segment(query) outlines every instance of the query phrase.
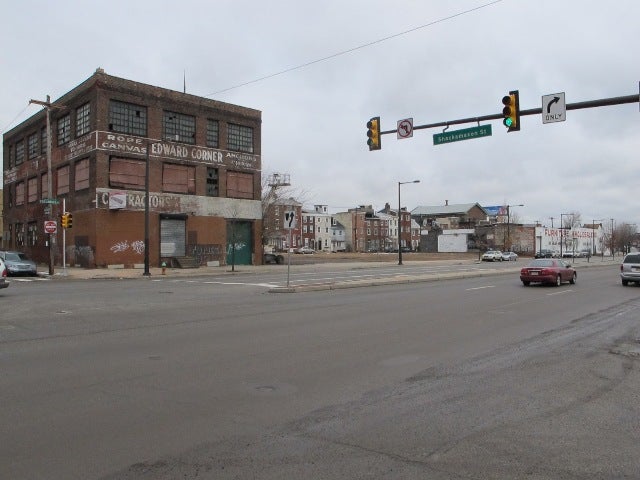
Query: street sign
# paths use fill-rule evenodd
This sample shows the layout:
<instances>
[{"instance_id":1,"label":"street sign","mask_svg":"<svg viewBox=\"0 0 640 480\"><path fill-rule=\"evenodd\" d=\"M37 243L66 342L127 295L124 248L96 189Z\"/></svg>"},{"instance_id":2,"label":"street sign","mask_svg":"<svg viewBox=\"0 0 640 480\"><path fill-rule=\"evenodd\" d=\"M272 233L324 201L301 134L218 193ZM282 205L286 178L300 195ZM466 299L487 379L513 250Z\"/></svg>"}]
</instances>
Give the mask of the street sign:
<instances>
[{"instance_id":1,"label":"street sign","mask_svg":"<svg viewBox=\"0 0 640 480\"><path fill-rule=\"evenodd\" d=\"M486 125L480 126L470 128L435 134L433 136L433 144L436 145L478 138L492 135L492 129L490 124Z\"/></svg>"},{"instance_id":2,"label":"street sign","mask_svg":"<svg viewBox=\"0 0 640 480\"><path fill-rule=\"evenodd\" d=\"M404 119L397 122L397 139L411 138L413 135L413 118L407 118L409 119Z\"/></svg>"},{"instance_id":3,"label":"street sign","mask_svg":"<svg viewBox=\"0 0 640 480\"><path fill-rule=\"evenodd\" d=\"M59 200L55 198L44 198L40 200L41 205L42 204L59 204Z\"/></svg>"},{"instance_id":4,"label":"street sign","mask_svg":"<svg viewBox=\"0 0 640 480\"><path fill-rule=\"evenodd\" d=\"M49 234L53 234L57 232L57 221L48 220L44 222L44 229L45 233Z\"/></svg>"},{"instance_id":5,"label":"street sign","mask_svg":"<svg viewBox=\"0 0 640 480\"><path fill-rule=\"evenodd\" d=\"M285 211L285 229L291 230L292 229L296 227L296 220L295 211Z\"/></svg>"},{"instance_id":6,"label":"street sign","mask_svg":"<svg viewBox=\"0 0 640 480\"><path fill-rule=\"evenodd\" d=\"M566 120L566 111L565 92L547 95L542 96L542 116L543 124L559 122Z\"/></svg>"}]
</instances>

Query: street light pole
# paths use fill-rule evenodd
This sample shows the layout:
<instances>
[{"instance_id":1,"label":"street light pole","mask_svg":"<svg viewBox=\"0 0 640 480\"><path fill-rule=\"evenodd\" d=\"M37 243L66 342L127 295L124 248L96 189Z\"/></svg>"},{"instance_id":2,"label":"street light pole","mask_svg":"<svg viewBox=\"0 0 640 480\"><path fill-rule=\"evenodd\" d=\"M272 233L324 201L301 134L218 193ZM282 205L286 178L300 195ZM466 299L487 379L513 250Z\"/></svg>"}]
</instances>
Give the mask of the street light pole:
<instances>
[{"instance_id":1,"label":"street light pole","mask_svg":"<svg viewBox=\"0 0 640 480\"><path fill-rule=\"evenodd\" d=\"M517 205L506 205L507 209L507 239L505 243L505 248L507 247L506 243L509 242L508 246L507 251L511 251L510 229L510 208L515 206L516 207L522 207L525 205L523 204L519 204Z\"/></svg>"},{"instance_id":2,"label":"street light pole","mask_svg":"<svg viewBox=\"0 0 640 480\"><path fill-rule=\"evenodd\" d=\"M398 231L397 236L398 234L398 265L403 265L402 258L401 233L402 229L402 224L401 217L402 219L401 210L401 185L405 184L414 183L420 183L420 180L415 180L411 181L403 182L398 182Z\"/></svg>"}]
</instances>

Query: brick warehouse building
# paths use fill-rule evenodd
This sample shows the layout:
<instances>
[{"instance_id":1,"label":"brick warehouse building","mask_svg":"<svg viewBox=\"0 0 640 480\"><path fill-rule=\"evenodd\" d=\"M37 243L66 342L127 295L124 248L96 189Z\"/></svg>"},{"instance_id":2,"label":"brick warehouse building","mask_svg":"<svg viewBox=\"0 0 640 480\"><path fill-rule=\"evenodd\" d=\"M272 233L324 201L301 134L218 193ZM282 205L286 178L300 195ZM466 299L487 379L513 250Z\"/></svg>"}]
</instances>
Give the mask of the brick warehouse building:
<instances>
[{"instance_id":1,"label":"brick warehouse building","mask_svg":"<svg viewBox=\"0 0 640 480\"><path fill-rule=\"evenodd\" d=\"M261 111L109 76L100 68L91 77L29 119L6 133L3 138L4 192L4 225L3 248L28 252L38 263L48 263L53 255L55 265L62 265L63 235L60 223L63 206L72 216L72 228L66 229L64 241L67 264L88 267L119 265L130 267L144 263L146 194L147 178L149 191L149 264L158 267L163 261L176 263L187 261L182 257L194 257L197 263L244 264L261 263ZM45 220L57 220L57 233L51 235L52 255L49 250L49 236L44 229ZM51 141L50 157L47 153L47 138ZM48 115L51 135L47 135Z\"/></svg>"}]
</instances>

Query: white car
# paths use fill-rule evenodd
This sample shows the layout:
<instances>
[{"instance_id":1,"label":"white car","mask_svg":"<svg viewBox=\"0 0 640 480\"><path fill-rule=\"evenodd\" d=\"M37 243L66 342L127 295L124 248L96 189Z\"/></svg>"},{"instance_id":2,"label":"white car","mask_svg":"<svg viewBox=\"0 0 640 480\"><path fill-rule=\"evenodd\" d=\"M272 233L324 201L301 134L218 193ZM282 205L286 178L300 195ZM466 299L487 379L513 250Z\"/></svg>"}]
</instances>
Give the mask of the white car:
<instances>
[{"instance_id":1,"label":"white car","mask_svg":"<svg viewBox=\"0 0 640 480\"><path fill-rule=\"evenodd\" d=\"M498 250L489 250L483 254L481 258L482 261L491 261L493 262L498 261L503 261L502 252Z\"/></svg>"},{"instance_id":2,"label":"white car","mask_svg":"<svg viewBox=\"0 0 640 480\"><path fill-rule=\"evenodd\" d=\"M7 280L8 272L6 267L1 258L0 261L0 289L6 288L9 286L9 282Z\"/></svg>"},{"instance_id":3,"label":"white car","mask_svg":"<svg viewBox=\"0 0 640 480\"><path fill-rule=\"evenodd\" d=\"M502 252L502 260L505 261L517 261L518 257L518 256L516 253L512 252Z\"/></svg>"},{"instance_id":4,"label":"white car","mask_svg":"<svg viewBox=\"0 0 640 480\"><path fill-rule=\"evenodd\" d=\"M296 251L296 253L301 254L313 254L314 252L315 251L311 248L307 246L305 246L298 248Z\"/></svg>"}]
</instances>

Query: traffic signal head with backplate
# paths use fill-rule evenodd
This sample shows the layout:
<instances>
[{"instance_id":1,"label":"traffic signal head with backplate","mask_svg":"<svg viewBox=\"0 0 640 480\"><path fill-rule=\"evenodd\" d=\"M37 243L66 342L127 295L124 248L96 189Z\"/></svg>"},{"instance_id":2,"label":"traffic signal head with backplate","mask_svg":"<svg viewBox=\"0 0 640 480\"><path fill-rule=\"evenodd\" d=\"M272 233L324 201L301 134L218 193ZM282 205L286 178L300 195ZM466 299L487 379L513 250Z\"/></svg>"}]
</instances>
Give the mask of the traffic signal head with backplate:
<instances>
[{"instance_id":1,"label":"traffic signal head with backplate","mask_svg":"<svg viewBox=\"0 0 640 480\"><path fill-rule=\"evenodd\" d=\"M61 225L63 228L67 228L68 224L68 215L67 213L63 213L61 216Z\"/></svg>"},{"instance_id":2,"label":"traffic signal head with backplate","mask_svg":"<svg viewBox=\"0 0 640 480\"><path fill-rule=\"evenodd\" d=\"M519 96L519 92L517 91L510 91L508 95L503 97L502 102L504 106L503 111L503 124L508 128L508 132L516 131L520 131L520 119Z\"/></svg>"},{"instance_id":3,"label":"traffic signal head with backplate","mask_svg":"<svg viewBox=\"0 0 640 480\"><path fill-rule=\"evenodd\" d=\"M367 143L369 146L369 150L380 150L381 148L380 117L375 117L370 119L367 123L367 134L368 138Z\"/></svg>"},{"instance_id":4,"label":"traffic signal head with backplate","mask_svg":"<svg viewBox=\"0 0 640 480\"><path fill-rule=\"evenodd\" d=\"M73 225L72 226L73 220L73 218L71 213L67 213L67 229L71 229Z\"/></svg>"}]
</instances>

